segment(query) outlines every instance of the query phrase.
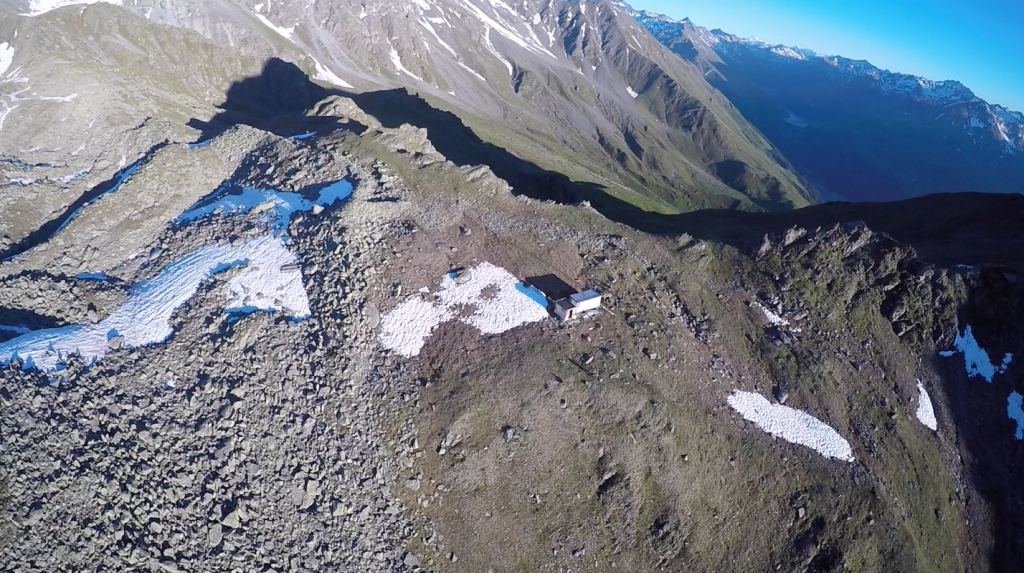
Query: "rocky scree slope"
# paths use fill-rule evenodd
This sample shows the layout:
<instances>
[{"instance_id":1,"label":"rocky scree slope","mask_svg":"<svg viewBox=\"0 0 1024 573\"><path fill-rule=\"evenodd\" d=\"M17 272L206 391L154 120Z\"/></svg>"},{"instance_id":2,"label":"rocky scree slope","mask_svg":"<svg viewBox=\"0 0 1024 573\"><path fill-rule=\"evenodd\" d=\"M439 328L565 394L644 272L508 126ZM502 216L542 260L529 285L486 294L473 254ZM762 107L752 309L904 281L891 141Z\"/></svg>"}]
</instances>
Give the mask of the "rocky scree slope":
<instances>
[{"instance_id":1,"label":"rocky scree slope","mask_svg":"<svg viewBox=\"0 0 1024 573\"><path fill-rule=\"evenodd\" d=\"M623 6L663 44L704 70L710 83L722 92L772 143L776 144L825 198L858 201L895 200L939 192L970 191L1024 193L1020 183L1024 169L1024 115L978 98L968 88L955 81L938 81L882 70L868 63L835 56L825 56L806 50L740 38L718 30L710 31L685 19L679 22L664 16Z\"/></svg>"},{"instance_id":2,"label":"rocky scree slope","mask_svg":"<svg viewBox=\"0 0 1024 573\"><path fill-rule=\"evenodd\" d=\"M169 343L131 348L111 344L111 354L94 365L67 355L60 377L21 367L16 359L3 369L0 408L3 440L5 518L0 550L5 566L25 570L226 570L244 562L261 570L407 570L399 543L412 533L388 487L396 462L385 454L387 428L401 400L380 376L368 322L352 321L368 312L362 290L385 257L382 240L396 207L376 199L395 193L382 171L331 153L243 127L225 134L207 147L186 150L195 159L214 156L229 164L227 174L239 184L290 187L305 179L299 168L268 175L266 165L299 165L319 177L344 175L362 186L341 217L325 217L307 230L294 220L289 247L299 254L317 322L297 322L274 314L225 315L222 299L235 270L216 275L171 318L174 335ZM57 321L93 323L111 311L92 295L94 283L116 288L172 267L182 255L204 244L237 243L266 234L267 221L255 215L216 218L182 226L152 213L135 201L140 190L126 187L85 208L73 223L104 232L81 235L90 245L117 244L122 236L116 220L93 215L113 211L137 220L149 230L146 262L118 261L116 251L103 261L90 260L109 273L103 280L77 278L59 273L62 261L87 258L77 247L63 250L55 263L33 264L32 254L61 249L61 233L23 258L4 264L4 319L13 310L44 313L32 305L42 299ZM132 179L138 185L168 167L183 185L202 197L208 160L168 166L161 160L178 149L164 149ZM76 312L76 302L89 303L89 313ZM28 277L32 288L16 288Z\"/></svg>"}]
</instances>

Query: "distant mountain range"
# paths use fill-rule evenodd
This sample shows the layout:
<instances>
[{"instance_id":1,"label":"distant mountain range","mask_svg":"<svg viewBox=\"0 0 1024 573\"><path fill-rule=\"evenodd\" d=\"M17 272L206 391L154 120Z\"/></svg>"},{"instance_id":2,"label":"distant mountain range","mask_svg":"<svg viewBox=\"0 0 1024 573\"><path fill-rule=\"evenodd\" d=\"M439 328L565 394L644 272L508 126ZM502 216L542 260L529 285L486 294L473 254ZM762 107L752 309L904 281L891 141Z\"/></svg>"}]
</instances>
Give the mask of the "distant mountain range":
<instances>
[{"instance_id":1,"label":"distant mountain range","mask_svg":"<svg viewBox=\"0 0 1024 573\"><path fill-rule=\"evenodd\" d=\"M948 191L1024 192L1024 115L982 100L958 81L935 81L879 69L866 61L821 55L809 50L770 44L700 27L687 19L679 20L618 4L675 53L701 67L709 82L729 98L745 116L781 150L826 198L854 200L890 200Z\"/></svg>"}]
</instances>

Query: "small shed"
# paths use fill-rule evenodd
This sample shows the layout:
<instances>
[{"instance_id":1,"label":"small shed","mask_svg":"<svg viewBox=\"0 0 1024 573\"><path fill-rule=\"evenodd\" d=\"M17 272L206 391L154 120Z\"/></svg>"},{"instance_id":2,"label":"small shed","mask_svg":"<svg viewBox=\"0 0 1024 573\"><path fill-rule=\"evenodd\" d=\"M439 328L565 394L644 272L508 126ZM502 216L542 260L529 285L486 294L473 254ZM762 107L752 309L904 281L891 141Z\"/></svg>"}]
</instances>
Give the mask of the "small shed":
<instances>
[{"instance_id":1,"label":"small shed","mask_svg":"<svg viewBox=\"0 0 1024 573\"><path fill-rule=\"evenodd\" d=\"M553 307L554 312L558 318L564 321L571 320L588 311L594 311L600 308L601 302L601 297L600 293L593 289L586 290L555 301Z\"/></svg>"}]
</instances>

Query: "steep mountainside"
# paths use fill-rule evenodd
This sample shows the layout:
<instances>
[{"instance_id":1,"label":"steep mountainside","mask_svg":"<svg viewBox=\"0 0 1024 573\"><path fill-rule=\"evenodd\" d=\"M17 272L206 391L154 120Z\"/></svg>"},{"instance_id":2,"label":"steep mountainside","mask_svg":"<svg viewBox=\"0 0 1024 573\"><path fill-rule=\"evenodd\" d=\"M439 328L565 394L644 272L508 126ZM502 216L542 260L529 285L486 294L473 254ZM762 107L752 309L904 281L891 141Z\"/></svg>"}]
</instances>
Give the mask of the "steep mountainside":
<instances>
[{"instance_id":1,"label":"steep mountainside","mask_svg":"<svg viewBox=\"0 0 1024 573\"><path fill-rule=\"evenodd\" d=\"M648 12L638 12L624 8L675 53L703 68L711 84L723 92L751 122L785 153L826 198L852 200L890 200L949 191L1024 192L1024 115L982 100L955 80L938 82L879 69L865 62L745 39Z\"/></svg>"},{"instance_id":2,"label":"steep mountainside","mask_svg":"<svg viewBox=\"0 0 1024 573\"><path fill-rule=\"evenodd\" d=\"M142 2L124 2L124 7L155 22L193 29L224 48L255 57L279 57L298 66L334 90L369 92L405 87L435 106L453 112L483 140L496 144L519 157L591 185L547 195L561 200L591 200L607 195L648 210L666 212L711 207L774 209L802 206L818 199L777 150L707 83L694 65L676 58L630 19L604 4L529 1L512 4L474 0L433 0L397 5L387 2L245 2L229 0L202 2L179 0L152 5ZM424 122L436 144L453 141L445 126ZM544 190L513 183L518 192L546 198ZM402 117L400 121L413 123L424 118Z\"/></svg>"}]
</instances>

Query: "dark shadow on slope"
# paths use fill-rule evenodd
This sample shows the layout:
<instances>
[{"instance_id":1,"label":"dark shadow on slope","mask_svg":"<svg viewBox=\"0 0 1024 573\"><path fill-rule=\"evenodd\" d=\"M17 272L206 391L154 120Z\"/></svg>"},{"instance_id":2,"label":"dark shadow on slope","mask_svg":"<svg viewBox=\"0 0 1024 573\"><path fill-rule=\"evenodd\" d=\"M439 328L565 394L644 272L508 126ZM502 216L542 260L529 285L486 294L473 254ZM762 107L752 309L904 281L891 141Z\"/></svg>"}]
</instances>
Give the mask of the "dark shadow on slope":
<instances>
[{"instance_id":1,"label":"dark shadow on slope","mask_svg":"<svg viewBox=\"0 0 1024 573\"><path fill-rule=\"evenodd\" d=\"M44 315L25 309L0 307L0 327L9 327L0 329L0 343L15 338L24 333L15 329L37 330L60 327L63 323L56 318Z\"/></svg>"},{"instance_id":2,"label":"dark shadow on slope","mask_svg":"<svg viewBox=\"0 0 1024 573\"><path fill-rule=\"evenodd\" d=\"M486 165L499 177L511 184L514 193L542 200L552 200L562 203L574 203L606 195L601 187L591 183L573 181L563 174L546 170L480 138L456 114L433 107L421 97L404 89L397 89L360 93L325 88L313 83L303 71L293 64L272 57L266 63L260 75L235 82L227 91L225 101L219 106L222 111L209 121L191 120L188 125L202 131L199 141L205 141L238 124L250 125L283 136L292 136L314 128L318 133L335 128L351 129L351 125L332 117L307 117L306 112L328 96L335 95L352 99L363 111L377 119L386 128L397 128L404 124L427 129L431 144L448 159L459 166Z\"/></svg>"},{"instance_id":3,"label":"dark shadow on slope","mask_svg":"<svg viewBox=\"0 0 1024 573\"><path fill-rule=\"evenodd\" d=\"M935 195L889 203L832 203L779 213L759 213L703 211L673 216L672 220L678 231L685 231L696 237L729 244L748 251L757 247L765 233L780 233L793 226L799 226L811 230L841 222L861 220L873 231L886 233L898 241L914 247L921 259L931 263L946 265L971 264L1007 265L1024 267L1024 196L1002 194L956 193Z\"/></svg>"},{"instance_id":4,"label":"dark shadow on slope","mask_svg":"<svg viewBox=\"0 0 1024 573\"><path fill-rule=\"evenodd\" d=\"M964 461L973 486L983 500L984 510L990 515L970 514L971 522L980 522L976 532L982 541L991 543L987 556L993 572L1021 571L1021 556L1024 552L1024 496L1021 492L1021 481L1024 474L1024 441L1015 439L1016 423L1008 416L1008 399L1012 391L1024 395L1024 365L1018 363L1024 349L1024 274L1008 273L1005 268L990 267L980 269L976 285L971 289L970 298L958 312L961 325L969 324L980 346L987 351L992 362L998 364L1006 352L1013 353L1013 359L1006 372L996 374L990 383L967 375L962 356L933 358L943 380L943 386L957 431L956 438L971 455Z\"/></svg>"},{"instance_id":5,"label":"dark shadow on slope","mask_svg":"<svg viewBox=\"0 0 1024 573\"><path fill-rule=\"evenodd\" d=\"M280 135L294 135L309 127L308 121L328 120L337 123L337 118L308 118L305 113L331 94L349 98L388 129L407 124L426 129L431 143L440 153L459 166L485 165L513 187L513 193L570 204L586 200L605 217L644 232L673 235L685 232L697 238L729 244L747 252L757 247L765 233L779 233L795 225L810 229L840 222L860 220L873 230L883 232L915 248L924 261L942 264L1007 264L1020 266L1024 261L1024 234L1019 230L1024 217L1024 196L974 193L941 194L889 203L831 203L790 211L770 213L752 213L726 209L705 210L675 215L664 215L645 211L604 191L601 186L587 182L577 182L518 157L499 146L482 140L456 114L434 107L420 96L401 89L359 93L321 87L293 64L274 58L267 61L260 75L236 82L228 89L221 113L209 122L192 121L208 137L241 123L272 131Z\"/></svg>"},{"instance_id":6,"label":"dark shadow on slope","mask_svg":"<svg viewBox=\"0 0 1024 573\"><path fill-rule=\"evenodd\" d=\"M224 101L217 106L221 111L207 122L194 118L187 124L201 132L196 143L204 142L236 125L248 125L286 137L298 135L312 128L322 133L342 128L361 133L366 127L354 122L340 122L336 117L306 117L306 112L312 109L316 103L333 93L340 93L318 86L295 64L276 58L271 58L266 61L260 74L233 83L228 89Z\"/></svg>"},{"instance_id":7,"label":"dark shadow on slope","mask_svg":"<svg viewBox=\"0 0 1024 573\"><path fill-rule=\"evenodd\" d=\"M432 106L420 96L403 89L358 93L320 87L294 64L274 58L267 61L260 75L238 81L228 88L222 112L208 122L193 120L192 125L204 129L204 139L235 125L242 123L287 136L309 130L311 121L335 122L330 127L346 127L336 117L308 118L305 113L330 95L350 98L365 112L390 129L406 124L426 129L432 146L458 166L486 165L499 177L509 182L516 194L568 204L590 201L591 206L607 218L645 232L674 235L685 232L700 239L729 244L747 252L756 249L765 233L780 233L795 225L810 229L853 220L864 221L872 230L883 232L915 248L923 260L940 264L1003 264L1024 266L1024 234L1019 230L1024 217L1024 196L974 193L941 194L889 203L829 203L786 212L754 213L725 209L704 210L670 216L646 211L609 194L598 184L573 181L563 174L546 170L482 139L455 114Z\"/></svg>"},{"instance_id":8,"label":"dark shadow on slope","mask_svg":"<svg viewBox=\"0 0 1024 573\"><path fill-rule=\"evenodd\" d=\"M426 129L431 143L447 159L460 166L486 165L499 177L511 185L514 193L537 199L572 204L604 192L597 185L573 181L563 174L546 170L514 155L505 149L481 139L455 114L433 107L421 97L404 89L395 89L360 94L346 93L363 111L375 117L386 128L397 128L404 124Z\"/></svg>"},{"instance_id":9,"label":"dark shadow on slope","mask_svg":"<svg viewBox=\"0 0 1024 573\"><path fill-rule=\"evenodd\" d=\"M862 221L873 231L886 233L901 243L914 247L920 258L926 262L950 266L958 264L1006 265L1024 269L1024 196L1011 194L949 193L885 203L855 203L835 202L785 212L755 213L724 209L703 210L674 215L665 215L643 211L628 203L607 195L590 200L596 209L610 218L646 232L670 235L687 233L696 238L731 245L747 254L757 250L765 233L781 233L796 225L810 230L850 221Z\"/></svg>"}]
</instances>

